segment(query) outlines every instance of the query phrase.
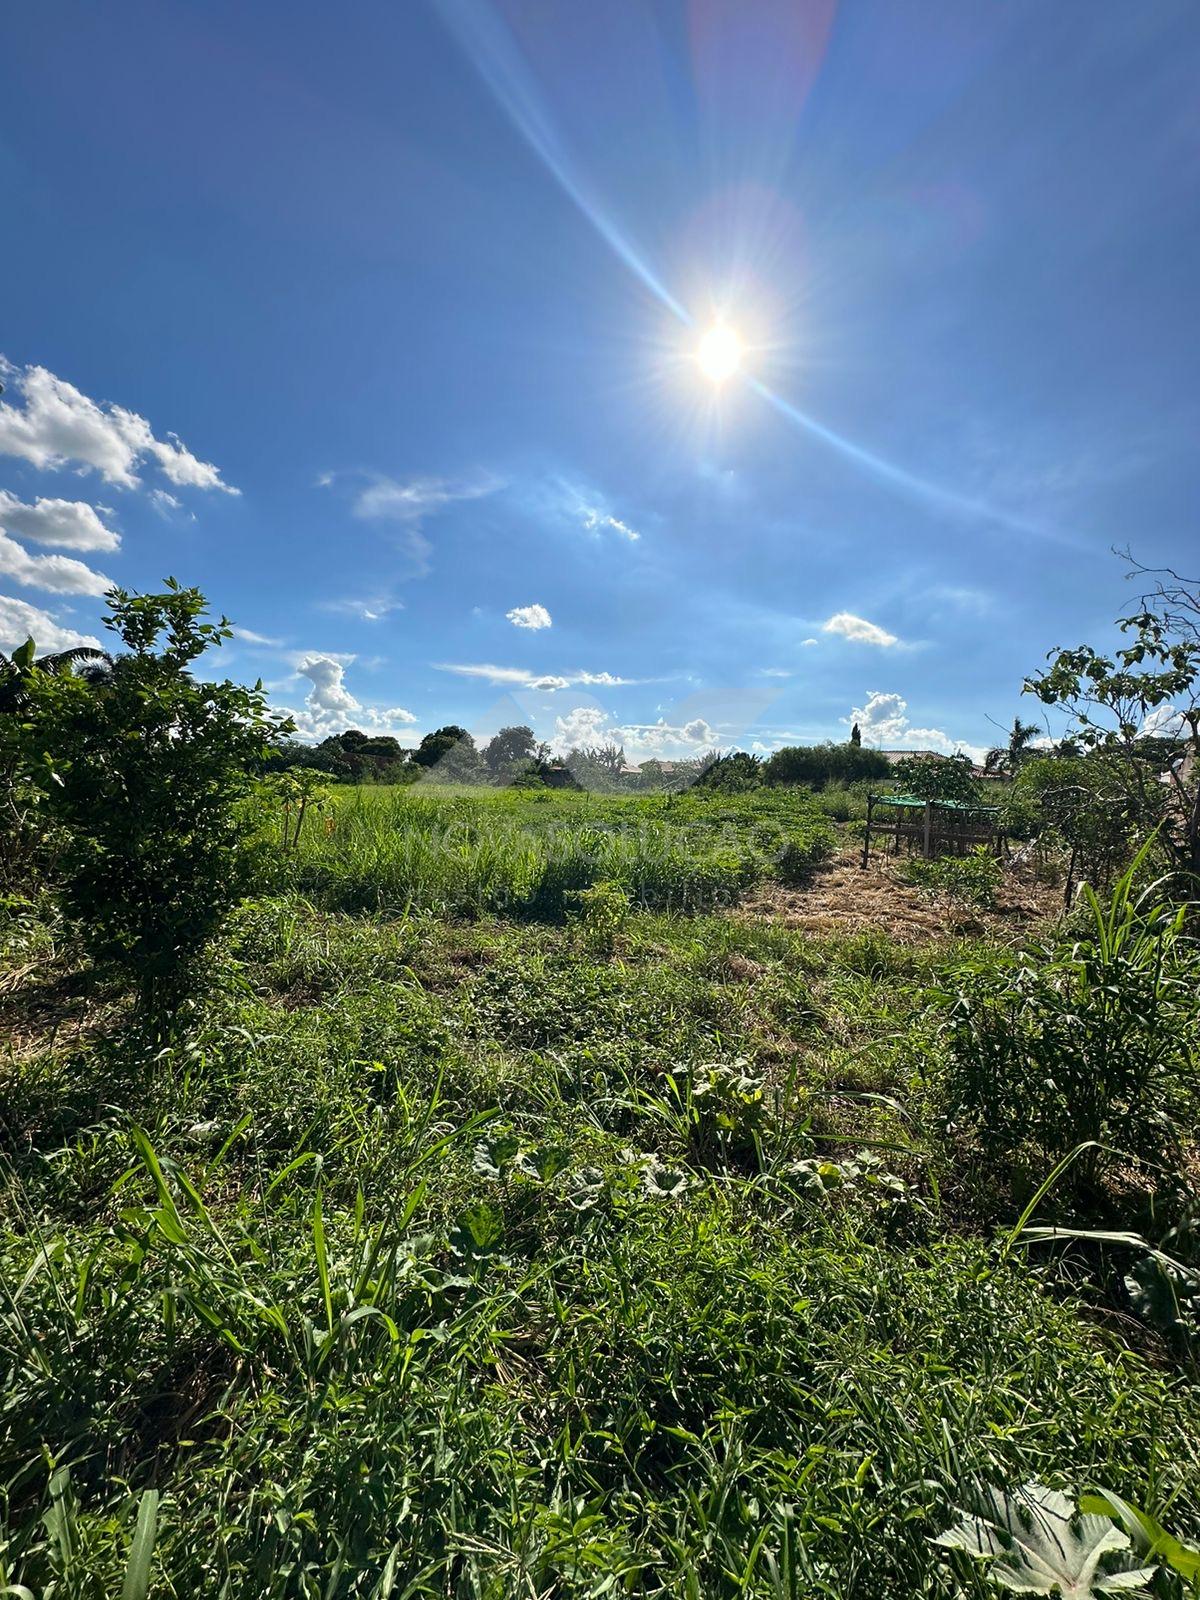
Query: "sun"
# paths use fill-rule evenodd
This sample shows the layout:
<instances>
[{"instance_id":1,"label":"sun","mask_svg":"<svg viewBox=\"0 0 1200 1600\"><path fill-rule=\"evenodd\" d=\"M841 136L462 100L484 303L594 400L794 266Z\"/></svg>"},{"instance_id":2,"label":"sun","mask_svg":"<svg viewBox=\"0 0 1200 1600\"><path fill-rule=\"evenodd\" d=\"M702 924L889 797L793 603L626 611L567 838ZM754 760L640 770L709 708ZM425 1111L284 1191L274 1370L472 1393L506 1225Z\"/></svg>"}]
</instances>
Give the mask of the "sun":
<instances>
[{"instance_id":1,"label":"sun","mask_svg":"<svg viewBox=\"0 0 1200 1600\"><path fill-rule=\"evenodd\" d=\"M704 375L715 384L721 384L734 375L741 366L744 348L741 340L734 330L722 324L716 324L704 334L697 351L697 360Z\"/></svg>"}]
</instances>

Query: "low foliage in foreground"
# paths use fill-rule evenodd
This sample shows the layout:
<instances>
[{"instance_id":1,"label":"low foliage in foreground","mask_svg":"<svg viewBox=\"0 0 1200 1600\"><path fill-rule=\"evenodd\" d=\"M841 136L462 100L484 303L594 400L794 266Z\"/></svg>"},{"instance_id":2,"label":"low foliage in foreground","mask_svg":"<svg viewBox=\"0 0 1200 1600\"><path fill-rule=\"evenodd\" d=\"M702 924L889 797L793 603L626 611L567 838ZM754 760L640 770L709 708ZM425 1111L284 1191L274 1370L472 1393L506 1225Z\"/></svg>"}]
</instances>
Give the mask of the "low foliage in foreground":
<instances>
[{"instance_id":1,"label":"low foliage in foreground","mask_svg":"<svg viewBox=\"0 0 1200 1600\"><path fill-rule=\"evenodd\" d=\"M959 1174L923 1111L939 1033L926 991L966 951L912 950L875 935L815 943L786 928L727 916L627 916L608 887L568 926L332 915L287 895L238 912L223 952L226 977L191 1038L154 1060L116 1029L30 1054L5 1076L0 1385L0 1583L90 1600L121 1591L147 1491L158 1493L151 1594L295 1597L749 1597L753 1600L949 1595L950 1571L933 1540L992 1485L1103 1485L1193 1539L1200 1480L1195 1385L1127 1348L1132 1322L1100 1316L1109 1290L958 1225ZM1012 1223L1012 1198L998 1188L993 1222Z\"/></svg>"}]
</instances>

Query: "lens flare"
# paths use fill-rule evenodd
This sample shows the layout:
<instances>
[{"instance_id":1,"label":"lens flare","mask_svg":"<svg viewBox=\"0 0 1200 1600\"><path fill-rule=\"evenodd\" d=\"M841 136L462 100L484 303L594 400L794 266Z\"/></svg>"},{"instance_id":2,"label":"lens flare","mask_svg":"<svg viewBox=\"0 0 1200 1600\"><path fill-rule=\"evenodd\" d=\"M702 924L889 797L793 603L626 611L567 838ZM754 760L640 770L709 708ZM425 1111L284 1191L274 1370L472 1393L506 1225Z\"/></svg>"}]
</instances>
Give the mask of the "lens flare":
<instances>
[{"instance_id":1,"label":"lens flare","mask_svg":"<svg viewBox=\"0 0 1200 1600\"><path fill-rule=\"evenodd\" d=\"M723 383L733 376L741 367L744 349L741 339L731 328L718 324L710 329L703 337L697 351L697 360L704 375L715 384Z\"/></svg>"}]
</instances>

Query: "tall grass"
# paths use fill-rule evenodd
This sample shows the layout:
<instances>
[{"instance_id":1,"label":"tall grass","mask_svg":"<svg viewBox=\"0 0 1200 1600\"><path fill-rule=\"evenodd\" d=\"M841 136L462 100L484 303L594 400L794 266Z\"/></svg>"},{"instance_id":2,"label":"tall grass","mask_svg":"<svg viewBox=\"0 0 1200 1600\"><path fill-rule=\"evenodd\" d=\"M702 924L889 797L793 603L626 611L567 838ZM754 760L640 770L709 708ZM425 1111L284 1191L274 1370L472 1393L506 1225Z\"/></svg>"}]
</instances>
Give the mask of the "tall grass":
<instances>
[{"instance_id":1,"label":"tall grass","mask_svg":"<svg viewBox=\"0 0 1200 1600\"><path fill-rule=\"evenodd\" d=\"M700 795L621 797L490 791L440 795L365 788L340 797L328 831L312 830L302 841L292 864L292 880L301 891L344 909L425 909L456 916L499 912L519 917L561 921L577 893L603 881L618 885L643 909L691 912L735 902L746 888L771 876L792 881L831 853L834 839L830 825L807 797L768 795L706 798Z\"/></svg>"}]
</instances>

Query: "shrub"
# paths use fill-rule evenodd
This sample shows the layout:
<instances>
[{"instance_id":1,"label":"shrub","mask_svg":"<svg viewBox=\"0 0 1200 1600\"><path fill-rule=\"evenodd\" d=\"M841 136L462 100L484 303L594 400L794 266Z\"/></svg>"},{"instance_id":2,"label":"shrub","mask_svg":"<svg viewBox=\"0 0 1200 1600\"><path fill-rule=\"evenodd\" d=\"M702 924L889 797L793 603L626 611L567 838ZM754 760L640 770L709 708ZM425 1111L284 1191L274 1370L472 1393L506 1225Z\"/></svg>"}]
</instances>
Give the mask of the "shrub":
<instances>
[{"instance_id":1,"label":"shrub","mask_svg":"<svg viewBox=\"0 0 1200 1600\"><path fill-rule=\"evenodd\" d=\"M981 961L959 968L943 998L949 1004L950 1052L940 1087L945 1123L972 1128L993 1156L1006 1156L1029 1143L1055 1159L1089 1140L1096 1143L1076 1170L1088 1181L1098 1177L1107 1145L1150 1161L1172 1154L1195 1097L1194 1053L1198 1029L1197 963L1183 929L1186 909L1155 899L1155 886L1135 898L1133 884L1146 853L1145 847L1102 905L1089 885L1084 887L1090 926L1079 940L1031 949L1005 962Z\"/></svg>"},{"instance_id":2,"label":"shrub","mask_svg":"<svg viewBox=\"0 0 1200 1600\"><path fill-rule=\"evenodd\" d=\"M240 804L270 736L291 728L268 717L261 688L195 681L189 668L201 653L232 635L228 624L203 621L207 605L199 591L168 580L166 593L138 596L112 589L105 624L119 635L127 651L99 683L39 672L32 683L25 735L25 756L51 818L65 830L59 862L63 910L91 959L134 980L143 1008L161 1020L186 991L197 958L250 883L252 820Z\"/></svg>"},{"instance_id":3,"label":"shrub","mask_svg":"<svg viewBox=\"0 0 1200 1600\"><path fill-rule=\"evenodd\" d=\"M901 876L908 882L928 892L989 909L995 902L995 893L1003 877L1000 864L987 846L979 846L966 857L947 857L931 860L910 857L901 865Z\"/></svg>"}]
</instances>

